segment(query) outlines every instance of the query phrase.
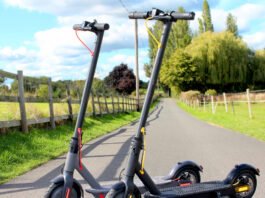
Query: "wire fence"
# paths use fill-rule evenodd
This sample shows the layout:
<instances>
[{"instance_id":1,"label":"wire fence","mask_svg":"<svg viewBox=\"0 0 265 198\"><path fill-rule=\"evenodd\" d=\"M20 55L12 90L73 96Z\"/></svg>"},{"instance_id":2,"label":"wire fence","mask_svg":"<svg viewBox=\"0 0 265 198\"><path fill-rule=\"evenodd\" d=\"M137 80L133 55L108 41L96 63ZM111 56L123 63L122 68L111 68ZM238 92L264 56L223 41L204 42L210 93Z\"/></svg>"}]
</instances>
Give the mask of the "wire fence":
<instances>
[{"instance_id":1,"label":"wire fence","mask_svg":"<svg viewBox=\"0 0 265 198\"><path fill-rule=\"evenodd\" d=\"M187 98L181 97L180 100L185 103L189 106L205 112L210 112L214 115L215 114L219 114L223 113L232 114L238 116L248 117L251 119L260 118L264 118L265 108L265 90L254 90L252 91L247 88L246 92L234 93L225 93L214 96L201 95L191 98Z\"/></svg>"}]
</instances>

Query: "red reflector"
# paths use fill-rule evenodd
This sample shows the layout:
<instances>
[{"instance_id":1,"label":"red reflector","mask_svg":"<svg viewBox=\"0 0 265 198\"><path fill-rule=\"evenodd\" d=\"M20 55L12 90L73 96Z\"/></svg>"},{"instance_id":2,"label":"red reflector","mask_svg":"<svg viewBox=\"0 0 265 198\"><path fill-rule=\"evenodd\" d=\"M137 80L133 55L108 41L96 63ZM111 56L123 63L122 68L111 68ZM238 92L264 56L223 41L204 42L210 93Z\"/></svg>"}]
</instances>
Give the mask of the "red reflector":
<instances>
[{"instance_id":1,"label":"red reflector","mask_svg":"<svg viewBox=\"0 0 265 198\"><path fill-rule=\"evenodd\" d=\"M105 198L105 195L101 193L99 194L99 198Z\"/></svg>"},{"instance_id":2,"label":"red reflector","mask_svg":"<svg viewBox=\"0 0 265 198\"><path fill-rule=\"evenodd\" d=\"M192 183L184 183L179 185L182 187L188 186Z\"/></svg>"}]
</instances>

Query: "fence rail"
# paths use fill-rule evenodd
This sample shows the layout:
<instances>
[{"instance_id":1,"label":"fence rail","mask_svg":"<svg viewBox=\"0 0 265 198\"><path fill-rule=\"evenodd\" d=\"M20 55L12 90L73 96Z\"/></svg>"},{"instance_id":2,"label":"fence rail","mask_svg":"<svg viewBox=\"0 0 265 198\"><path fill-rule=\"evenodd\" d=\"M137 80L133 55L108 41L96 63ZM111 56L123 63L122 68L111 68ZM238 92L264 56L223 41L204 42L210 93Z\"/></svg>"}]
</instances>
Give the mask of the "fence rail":
<instances>
[{"instance_id":1,"label":"fence rail","mask_svg":"<svg viewBox=\"0 0 265 198\"><path fill-rule=\"evenodd\" d=\"M8 128L13 127L21 127L21 131L28 132L28 126L33 125L47 123L53 128L57 127L56 126L56 122L64 120L74 120L77 116L73 110L73 105L81 103L80 99L78 100L72 99L71 94L70 86L68 84L66 87L67 97L65 100L53 98L53 91L51 82L51 78L40 79L26 76L27 77L23 76L23 71L18 71L18 73L14 74L0 70L0 77L11 78L18 81L18 96L6 96L0 95L0 102L13 102L19 104L20 118L19 120L8 120L0 121L0 132L4 131ZM143 98L138 101L135 98L122 96L112 95L104 95L96 94L91 92L90 97L90 105L91 109L87 116L93 116L107 114L112 114L122 112L136 111L136 110L142 107ZM48 98L32 97L25 97L24 87L23 83L25 80L48 85ZM49 104L49 116L42 118L28 119L26 109L26 103L41 103L39 102ZM54 114L54 103L63 103L67 104L68 108L68 114L59 116Z\"/></svg>"}]
</instances>

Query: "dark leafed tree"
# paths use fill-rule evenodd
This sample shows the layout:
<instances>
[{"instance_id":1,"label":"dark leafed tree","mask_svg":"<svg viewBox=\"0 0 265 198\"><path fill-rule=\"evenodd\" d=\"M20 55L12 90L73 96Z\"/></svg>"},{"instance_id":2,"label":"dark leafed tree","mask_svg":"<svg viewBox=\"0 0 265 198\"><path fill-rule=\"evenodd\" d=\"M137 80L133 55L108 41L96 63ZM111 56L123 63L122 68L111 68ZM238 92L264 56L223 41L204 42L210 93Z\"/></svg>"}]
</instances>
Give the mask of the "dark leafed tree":
<instances>
[{"instance_id":1,"label":"dark leafed tree","mask_svg":"<svg viewBox=\"0 0 265 198\"><path fill-rule=\"evenodd\" d=\"M214 29L211 18L211 14L209 5L207 0L204 0L203 3L202 17L203 19L204 29L205 31L209 31L213 32L214 30Z\"/></svg>"},{"instance_id":2,"label":"dark leafed tree","mask_svg":"<svg viewBox=\"0 0 265 198\"><path fill-rule=\"evenodd\" d=\"M129 94L133 92L135 90L135 86L136 80L134 75L133 70L128 68L127 64L124 64L122 63L118 66L114 67L113 71L111 71L107 77L105 77L104 81L107 86L116 90L117 92L125 94Z\"/></svg>"},{"instance_id":3,"label":"dark leafed tree","mask_svg":"<svg viewBox=\"0 0 265 198\"><path fill-rule=\"evenodd\" d=\"M238 28L236 22L236 18L230 13L229 13L226 20L226 30L232 33L237 37L238 37Z\"/></svg>"}]
</instances>

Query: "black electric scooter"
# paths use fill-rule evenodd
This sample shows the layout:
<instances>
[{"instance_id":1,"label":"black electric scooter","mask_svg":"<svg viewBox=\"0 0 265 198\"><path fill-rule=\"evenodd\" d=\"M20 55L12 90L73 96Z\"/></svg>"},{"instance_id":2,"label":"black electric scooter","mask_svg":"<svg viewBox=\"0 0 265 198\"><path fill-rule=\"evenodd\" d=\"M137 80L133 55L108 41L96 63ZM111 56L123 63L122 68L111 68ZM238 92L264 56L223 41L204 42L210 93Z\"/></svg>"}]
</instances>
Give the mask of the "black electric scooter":
<instances>
[{"instance_id":1,"label":"black electric scooter","mask_svg":"<svg viewBox=\"0 0 265 198\"><path fill-rule=\"evenodd\" d=\"M130 13L129 18L132 19L138 19L157 20L161 21L164 25L160 44L158 45L158 49L152 73L144 103L137 133L133 139L131 144L129 158L125 173L124 179L112 187L106 197L108 198L137 197L141 197L139 190L134 182L135 173L145 186L148 191L143 196L147 198L158 198L162 197L171 198L179 197L200 198L211 198L215 197L218 198L222 197L249 198L253 196L255 192L257 183L256 179L256 175L259 175L259 170L247 164L237 165L228 175L224 181L215 181L200 183L196 183L185 187L181 186L177 186L168 188L158 188L139 161L140 154L143 147L145 135L145 126L150 106L163 57L170 31L172 23L178 20L193 20L195 15L193 12L189 13L164 12L155 8L152 11L146 12L136 12Z\"/></svg>"},{"instance_id":2,"label":"black electric scooter","mask_svg":"<svg viewBox=\"0 0 265 198\"><path fill-rule=\"evenodd\" d=\"M81 146L82 148L82 128L90 92L96 67L104 32L110 28L108 24L97 23L95 20L94 22L85 22L81 24L74 25L73 29L77 31L88 31L96 34L97 38L91 64L85 85L82 96L80 108L74 132L73 136L70 143L70 147L63 170L63 174L53 179L48 191L45 196L47 198L78 198L83 197L83 189L79 182L73 178L74 171L77 170L84 179L92 188L87 190L87 192L93 194L93 196L102 198L108 193L112 186L101 186L81 161L82 157ZM202 167L191 161L183 161L185 162L180 162L174 166L168 175L164 177L156 177L156 183L159 188L160 187L182 186L200 182L200 171L202 171ZM142 193L146 191L144 184L138 184L137 187Z\"/></svg>"}]
</instances>

